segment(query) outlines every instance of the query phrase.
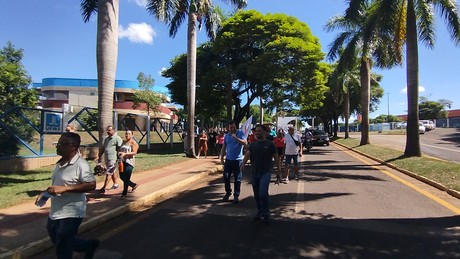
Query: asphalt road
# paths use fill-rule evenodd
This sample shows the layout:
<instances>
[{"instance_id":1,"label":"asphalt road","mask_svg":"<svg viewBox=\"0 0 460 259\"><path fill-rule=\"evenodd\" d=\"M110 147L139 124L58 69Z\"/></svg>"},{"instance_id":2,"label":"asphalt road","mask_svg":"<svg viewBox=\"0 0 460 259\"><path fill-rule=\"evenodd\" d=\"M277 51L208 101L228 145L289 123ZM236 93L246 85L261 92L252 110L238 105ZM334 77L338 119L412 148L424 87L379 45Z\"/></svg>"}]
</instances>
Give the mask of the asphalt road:
<instances>
[{"instance_id":1,"label":"asphalt road","mask_svg":"<svg viewBox=\"0 0 460 259\"><path fill-rule=\"evenodd\" d=\"M316 147L307 155L303 157L302 166L303 175L299 181L292 180L289 184L270 185L270 197L273 221L269 227L252 219L256 212L251 188L246 177L243 184L240 204L220 201L224 193L221 177L217 176L194 186L179 196L157 205L123 215L91 232L85 233L85 236L102 239L102 243L94 258L460 258L459 236L460 232L460 201L440 191L355 154L332 145L328 147ZM51 250L35 258L52 258Z\"/></svg>"},{"instance_id":2,"label":"asphalt road","mask_svg":"<svg viewBox=\"0 0 460 259\"><path fill-rule=\"evenodd\" d=\"M422 154L438 158L449 161L460 163L460 129L454 128L438 128L420 135L420 142ZM406 135L394 135L374 134L370 134L370 143L373 144L404 151L406 142ZM360 138L360 133L355 132L350 135L355 138Z\"/></svg>"}]
</instances>

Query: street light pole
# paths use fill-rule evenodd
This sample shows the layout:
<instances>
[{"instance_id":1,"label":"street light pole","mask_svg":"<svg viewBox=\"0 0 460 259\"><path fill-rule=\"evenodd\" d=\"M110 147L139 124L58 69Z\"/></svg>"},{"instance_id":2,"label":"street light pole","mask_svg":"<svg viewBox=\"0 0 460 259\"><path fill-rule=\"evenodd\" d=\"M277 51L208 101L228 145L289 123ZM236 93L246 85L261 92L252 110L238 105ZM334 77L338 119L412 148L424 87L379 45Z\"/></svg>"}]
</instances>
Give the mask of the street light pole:
<instances>
[{"instance_id":1,"label":"street light pole","mask_svg":"<svg viewBox=\"0 0 460 259\"><path fill-rule=\"evenodd\" d=\"M387 117L387 122L389 122L390 109L390 105L389 98L390 93L387 93L387 102L388 106Z\"/></svg>"}]
</instances>

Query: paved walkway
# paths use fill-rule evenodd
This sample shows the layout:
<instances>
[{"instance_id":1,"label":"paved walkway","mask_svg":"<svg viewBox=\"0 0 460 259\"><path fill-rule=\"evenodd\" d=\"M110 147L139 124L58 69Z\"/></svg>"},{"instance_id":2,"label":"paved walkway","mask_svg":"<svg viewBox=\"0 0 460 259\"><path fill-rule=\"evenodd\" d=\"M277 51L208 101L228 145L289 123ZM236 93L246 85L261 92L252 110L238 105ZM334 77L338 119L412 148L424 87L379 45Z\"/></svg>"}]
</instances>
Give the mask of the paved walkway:
<instances>
[{"instance_id":1,"label":"paved walkway","mask_svg":"<svg viewBox=\"0 0 460 259\"><path fill-rule=\"evenodd\" d=\"M219 159L211 158L191 159L161 168L139 173L134 172L132 180L140 185L134 193L128 192L127 199L121 200L122 182L118 189L108 191L104 194L94 193L88 195L91 199L88 206L86 218L80 227L81 232L88 230L136 207L160 201L166 197L180 191L187 186L221 170L222 166ZM33 203L21 204L5 209L0 209L0 258L24 258L47 249L52 246L47 234L46 228L47 216L49 212L49 203L42 208L36 207ZM102 183L98 183L97 190L101 187Z\"/></svg>"}]
</instances>

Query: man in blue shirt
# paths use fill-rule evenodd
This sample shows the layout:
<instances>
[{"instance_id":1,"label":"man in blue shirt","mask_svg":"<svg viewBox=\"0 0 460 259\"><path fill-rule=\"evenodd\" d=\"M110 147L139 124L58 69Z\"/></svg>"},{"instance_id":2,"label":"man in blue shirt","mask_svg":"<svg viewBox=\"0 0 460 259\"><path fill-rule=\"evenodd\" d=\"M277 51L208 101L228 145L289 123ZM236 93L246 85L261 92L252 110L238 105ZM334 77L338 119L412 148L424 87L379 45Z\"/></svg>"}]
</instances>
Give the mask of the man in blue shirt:
<instances>
[{"instance_id":1,"label":"man in blue shirt","mask_svg":"<svg viewBox=\"0 0 460 259\"><path fill-rule=\"evenodd\" d=\"M228 201L228 200L232 193L230 182L230 178L233 173L234 176L234 198L233 203L238 203L241 185L242 176L242 172L240 168L242 164L243 155L242 153L243 147L248 143L244 137L244 132L236 129L235 122L231 121L227 123L228 132L225 136L223 146L221 150L221 161L224 165L224 171L223 175L226 193L223 198L223 201ZM225 156L225 162L223 161Z\"/></svg>"}]
</instances>

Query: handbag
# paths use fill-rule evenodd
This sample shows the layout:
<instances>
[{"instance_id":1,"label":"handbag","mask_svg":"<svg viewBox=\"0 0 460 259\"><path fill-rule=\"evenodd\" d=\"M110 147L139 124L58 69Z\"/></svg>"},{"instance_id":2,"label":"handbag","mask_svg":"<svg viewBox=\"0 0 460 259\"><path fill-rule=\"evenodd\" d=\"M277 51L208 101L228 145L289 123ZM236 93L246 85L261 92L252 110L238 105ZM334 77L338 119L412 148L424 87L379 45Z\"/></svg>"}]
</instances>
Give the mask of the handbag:
<instances>
[{"instance_id":1,"label":"handbag","mask_svg":"<svg viewBox=\"0 0 460 259\"><path fill-rule=\"evenodd\" d=\"M289 134L294 141L294 142L296 146L300 146L300 142L294 139L292 135L290 134Z\"/></svg>"}]
</instances>

